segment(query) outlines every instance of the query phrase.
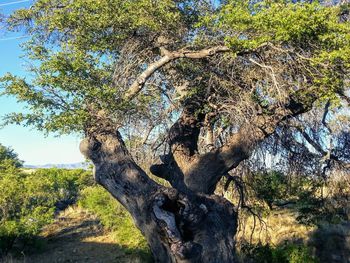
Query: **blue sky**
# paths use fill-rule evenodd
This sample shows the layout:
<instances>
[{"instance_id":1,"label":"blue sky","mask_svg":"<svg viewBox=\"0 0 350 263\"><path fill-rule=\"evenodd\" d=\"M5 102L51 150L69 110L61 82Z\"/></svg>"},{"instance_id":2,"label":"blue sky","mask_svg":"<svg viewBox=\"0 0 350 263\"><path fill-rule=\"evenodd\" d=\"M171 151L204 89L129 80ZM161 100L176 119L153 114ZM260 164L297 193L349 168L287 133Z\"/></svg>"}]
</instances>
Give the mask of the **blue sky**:
<instances>
[{"instance_id":1,"label":"blue sky","mask_svg":"<svg viewBox=\"0 0 350 263\"><path fill-rule=\"evenodd\" d=\"M61 163L72 163L84 161L83 157L78 150L80 139L76 136L63 136L59 137L49 136L46 137L41 133L31 128L12 125L0 130L0 143L6 146L12 147L18 154L20 159L26 162L24 164L34 164L32 165L52 163L56 164ZM26 40L24 33L8 33L0 29L0 76L8 72L21 76L27 76L24 67L24 61L21 57L21 51L20 44ZM6 114L12 112L21 112L24 108L25 104L18 104L14 98L4 97L0 97L0 118ZM8 0L0 0L0 13L4 14L8 14L17 9L30 6L32 1Z\"/></svg>"}]
</instances>

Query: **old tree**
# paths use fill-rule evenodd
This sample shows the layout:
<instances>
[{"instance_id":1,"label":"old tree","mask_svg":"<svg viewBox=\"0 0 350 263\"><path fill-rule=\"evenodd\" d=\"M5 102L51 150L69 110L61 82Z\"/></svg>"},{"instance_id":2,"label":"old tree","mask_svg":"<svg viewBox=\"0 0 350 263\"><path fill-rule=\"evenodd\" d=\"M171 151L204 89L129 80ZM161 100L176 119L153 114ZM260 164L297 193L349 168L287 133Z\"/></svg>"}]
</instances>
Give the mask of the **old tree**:
<instances>
[{"instance_id":1,"label":"old tree","mask_svg":"<svg viewBox=\"0 0 350 263\"><path fill-rule=\"evenodd\" d=\"M282 128L316 158L343 164L349 156L347 115L350 56L350 40L349 7L346 3L334 5L327 3L308 1L256 1L234 0L223 1L151 0L36 0L30 8L18 10L4 20L8 29L23 32L29 37L23 46L30 76L25 79L8 74L1 78L1 87L3 94L14 96L21 102L27 102L28 110L24 113L12 113L5 116L4 122L35 126L39 130L64 134L77 132L84 135L80 148L82 153L93 162L95 180L109 191L131 214L137 226L146 237L156 262L235 262L235 235L237 228L237 213L235 205L215 193L217 185L243 162L253 157L258 149L270 147L267 141L277 135L283 138ZM339 138L330 144L328 138L331 128L316 135L310 118L328 127L330 117L338 128L332 130ZM148 168L140 155L148 153L147 160L156 160ZM281 159L283 155L270 155L270 159ZM162 185L156 177L164 178L168 183Z\"/></svg>"}]
</instances>

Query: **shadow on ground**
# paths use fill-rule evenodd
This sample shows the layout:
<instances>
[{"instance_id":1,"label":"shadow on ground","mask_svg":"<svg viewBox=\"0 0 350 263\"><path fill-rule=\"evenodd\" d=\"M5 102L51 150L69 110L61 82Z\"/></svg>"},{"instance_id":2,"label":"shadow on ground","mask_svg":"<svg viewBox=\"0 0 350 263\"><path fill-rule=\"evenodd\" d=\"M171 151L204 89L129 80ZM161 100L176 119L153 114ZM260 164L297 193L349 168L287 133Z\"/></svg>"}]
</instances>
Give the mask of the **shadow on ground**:
<instances>
[{"instance_id":1,"label":"shadow on ground","mask_svg":"<svg viewBox=\"0 0 350 263\"><path fill-rule=\"evenodd\" d=\"M14 253L1 261L0 262L7 263L61 263L65 262L78 263L124 263L153 262L149 253L143 249L131 248L119 245L114 242L110 232L104 232L98 220L89 214L83 211L74 212L74 213L63 214L51 225L45 228L39 240L41 245L37 248L29 247L25 248L24 252L20 252Z\"/></svg>"},{"instance_id":2,"label":"shadow on ground","mask_svg":"<svg viewBox=\"0 0 350 263\"><path fill-rule=\"evenodd\" d=\"M321 263L350 263L350 222L344 222L340 224L325 224L321 226L313 232L310 240L310 244L315 250L315 255L320 259Z\"/></svg>"}]
</instances>

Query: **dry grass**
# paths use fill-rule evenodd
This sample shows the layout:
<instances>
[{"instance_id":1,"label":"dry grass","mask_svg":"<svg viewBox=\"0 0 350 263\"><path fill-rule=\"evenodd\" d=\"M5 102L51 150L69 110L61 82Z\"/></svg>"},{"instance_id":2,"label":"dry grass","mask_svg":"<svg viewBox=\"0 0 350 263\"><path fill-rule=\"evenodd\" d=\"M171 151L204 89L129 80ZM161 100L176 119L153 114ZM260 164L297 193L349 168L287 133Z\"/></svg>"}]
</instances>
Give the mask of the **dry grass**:
<instances>
[{"instance_id":1,"label":"dry grass","mask_svg":"<svg viewBox=\"0 0 350 263\"><path fill-rule=\"evenodd\" d=\"M254 217L251 215L242 215L241 217L238 234L237 235L237 242L240 243L245 242L249 242L255 244L259 243L266 244L277 245L287 240L292 241L301 241L305 243L308 242L310 234L316 229L313 227L308 227L304 225L299 224L296 220L296 214L288 210L276 210L278 211L273 211L267 216L263 217L261 222L256 218L254 227Z\"/></svg>"}]
</instances>

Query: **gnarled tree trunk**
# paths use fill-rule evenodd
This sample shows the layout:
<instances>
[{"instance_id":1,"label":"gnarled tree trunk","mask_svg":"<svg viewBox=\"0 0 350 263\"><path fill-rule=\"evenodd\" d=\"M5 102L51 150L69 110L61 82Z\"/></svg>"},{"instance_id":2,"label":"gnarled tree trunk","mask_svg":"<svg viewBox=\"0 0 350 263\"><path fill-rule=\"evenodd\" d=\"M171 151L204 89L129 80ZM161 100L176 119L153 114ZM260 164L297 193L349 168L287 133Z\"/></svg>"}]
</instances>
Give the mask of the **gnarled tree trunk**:
<instances>
[{"instance_id":1,"label":"gnarled tree trunk","mask_svg":"<svg viewBox=\"0 0 350 263\"><path fill-rule=\"evenodd\" d=\"M119 133L111 132L90 137L83 140L80 147L82 152L93 161L95 168L94 174L96 181L107 189L131 214L136 224L148 241L156 262L235 262L234 255L235 248L234 239L237 227L237 215L232 204L219 196L187 191L186 193L173 188L167 188L156 183L149 178L141 168L136 165L127 151Z\"/></svg>"},{"instance_id":2,"label":"gnarled tree trunk","mask_svg":"<svg viewBox=\"0 0 350 263\"><path fill-rule=\"evenodd\" d=\"M235 243L234 239L237 229L237 213L233 205L229 201L213 193L220 178L250 156L256 144L271 134L280 122L309 110L314 100L314 96L302 96L302 100L296 96L285 105L275 110L273 114L257 115L250 123L240 128L237 133L232 135L227 144L208 153L199 154L197 150L199 131L203 124L204 116L196 113L197 104L192 100L186 103L181 116L171 129L169 135L170 152L163 160L162 164L153 165L150 170L154 175L168 180L173 188L168 188L158 184L149 178L145 172L135 163L125 146L120 133L116 130L100 127L93 132L89 132L87 138L83 140L80 146L81 152L94 163L95 169L94 174L95 180L110 192L131 214L136 224L148 241L156 262L231 262L235 262Z\"/></svg>"}]
</instances>

